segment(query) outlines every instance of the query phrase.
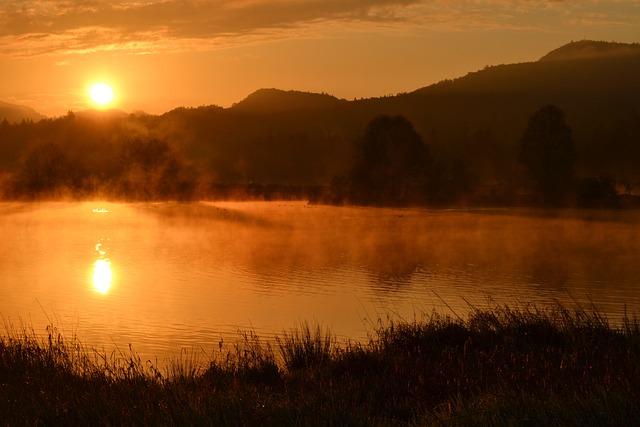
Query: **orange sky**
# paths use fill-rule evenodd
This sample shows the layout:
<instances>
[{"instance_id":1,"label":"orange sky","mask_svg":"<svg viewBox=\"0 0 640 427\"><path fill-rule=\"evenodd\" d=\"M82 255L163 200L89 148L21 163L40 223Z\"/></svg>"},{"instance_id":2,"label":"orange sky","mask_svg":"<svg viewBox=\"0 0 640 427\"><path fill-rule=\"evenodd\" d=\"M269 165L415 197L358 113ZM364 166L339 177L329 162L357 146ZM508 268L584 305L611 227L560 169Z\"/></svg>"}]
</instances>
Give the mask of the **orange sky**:
<instances>
[{"instance_id":1,"label":"orange sky","mask_svg":"<svg viewBox=\"0 0 640 427\"><path fill-rule=\"evenodd\" d=\"M93 81L108 81L116 91L118 109L159 113L175 107L214 104L227 106L262 87L328 92L343 98L376 96L410 90L492 64L533 60L571 40L590 39L640 42L640 0L268 0L0 0L0 100L32 106L43 114L54 115L89 107L85 87Z\"/></svg>"}]
</instances>

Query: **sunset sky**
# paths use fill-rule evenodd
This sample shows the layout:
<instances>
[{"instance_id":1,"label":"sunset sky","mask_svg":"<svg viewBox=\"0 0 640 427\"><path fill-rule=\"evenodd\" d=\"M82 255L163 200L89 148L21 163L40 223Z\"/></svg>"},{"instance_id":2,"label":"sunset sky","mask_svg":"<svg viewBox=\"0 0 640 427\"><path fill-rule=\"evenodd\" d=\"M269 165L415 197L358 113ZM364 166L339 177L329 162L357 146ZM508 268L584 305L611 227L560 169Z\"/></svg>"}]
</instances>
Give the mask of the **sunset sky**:
<instances>
[{"instance_id":1,"label":"sunset sky","mask_svg":"<svg viewBox=\"0 0 640 427\"><path fill-rule=\"evenodd\" d=\"M640 42L640 0L228 0L1 0L0 7L0 101L29 105L44 114L53 115L88 108L87 86L100 80L114 87L116 108L161 113L177 106L194 106L206 104L231 105L258 88L267 87L323 92L346 98L377 96L410 90L492 64L530 61L571 40L589 39Z\"/></svg>"}]
</instances>

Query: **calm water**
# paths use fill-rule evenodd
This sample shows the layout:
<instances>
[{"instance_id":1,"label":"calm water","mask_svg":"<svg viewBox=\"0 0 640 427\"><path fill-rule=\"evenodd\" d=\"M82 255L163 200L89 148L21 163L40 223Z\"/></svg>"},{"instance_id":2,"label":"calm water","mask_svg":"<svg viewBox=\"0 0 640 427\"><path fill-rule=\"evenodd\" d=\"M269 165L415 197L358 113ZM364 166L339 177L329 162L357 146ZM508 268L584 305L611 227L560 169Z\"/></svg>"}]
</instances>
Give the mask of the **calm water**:
<instances>
[{"instance_id":1,"label":"calm water","mask_svg":"<svg viewBox=\"0 0 640 427\"><path fill-rule=\"evenodd\" d=\"M469 309L467 303L484 306L490 298L500 303L592 302L613 318L640 309L640 213L521 210L430 211L310 206L304 203L265 203L123 204L90 202L82 203L0 204L0 312L5 322L17 326L26 322L40 334L51 321L67 334L76 333L85 344L110 350L131 345L145 357L177 355L182 348L210 350L223 338L232 339L239 329L253 329L266 338L305 321L327 325L341 337L364 339L376 317L389 315L410 318L432 310L447 312L444 301L461 315Z\"/></svg>"}]
</instances>

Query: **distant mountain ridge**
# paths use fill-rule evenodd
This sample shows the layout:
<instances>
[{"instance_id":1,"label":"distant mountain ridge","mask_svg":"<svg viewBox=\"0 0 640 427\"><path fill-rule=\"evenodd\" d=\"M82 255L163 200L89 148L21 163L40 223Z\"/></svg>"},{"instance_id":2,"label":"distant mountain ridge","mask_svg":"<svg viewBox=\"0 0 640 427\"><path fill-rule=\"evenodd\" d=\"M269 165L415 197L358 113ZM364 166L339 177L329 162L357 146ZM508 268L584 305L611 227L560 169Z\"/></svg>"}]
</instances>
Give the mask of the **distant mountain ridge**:
<instances>
[{"instance_id":1,"label":"distant mountain ridge","mask_svg":"<svg viewBox=\"0 0 640 427\"><path fill-rule=\"evenodd\" d=\"M605 58L618 56L635 55L640 55L640 43L622 43L586 40L571 42L561 47L550 52L541 58L539 61L561 61L583 59L588 59Z\"/></svg>"},{"instance_id":2,"label":"distant mountain ridge","mask_svg":"<svg viewBox=\"0 0 640 427\"><path fill-rule=\"evenodd\" d=\"M640 59L640 43L624 43L588 40L570 42L549 52L537 61L517 64L495 65L457 78L449 79L417 89L412 92L384 98L365 98L358 101L349 101L328 94L270 88L259 89L227 109L238 112L259 113L278 113L323 110L344 106L354 102L370 103L376 100L401 98L416 95L431 95L449 93L473 93L490 92L494 93L544 89L568 91L597 90L600 86L606 92L616 85L622 91L630 88L625 85L631 84L634 90L640 83L640 79L633 75L635 67L627 70L621 69L621 76L606 82L606 88L594 83L600 83L600 70L588 70L597 82L585 75L584 70L573 70L571 63L577 60L586 60L607 68L616 60L626 61L633 58ZM29 107L0 101L0 121L5 120L12 123L28 120L37 121L46 117ZM98 114L90 110L75 113L82 115ZM115 116L122 112L113 111L109 116ZM568 63L554 66L550 63ZM576 75L570 76L575 71Z\"/></svg>"},{"instance_id":3,"label":"distant mountain ridge","mask_svg":"<svg viewBox=\"0 0 640 427\"><path fill-rule=\"evenodd\" d=\"M334 107L346 101L327 94L323 94L290 90L288 91L272 88L260 89L252 93L244 99L230 107L237 111L253 112L266 110L277 111L306 110L328 108Z\"/></svg>"},{"instance_id":4,"label":"distant mountain ridge","mask_svg":"<svg viewBox=\"0 0 640 427\"><path fill-rule=\"evenodd\" d=\"M125 117L130 114L126 112L118 109L87 109L85 110L77 111L73 112L76 116L86 118L106 120L116 119Z\"/></svg>"},{"instance_id":5,"label":"distant mountain ridge","mask_svg":"<svg viewBox=\"0 0 640 427\"><path fill-rule=\"evenodd\" d=\"M13 104L8 103L0 101L0 122L6 120L10 123L15 123L19 122L23 120L28 120L37 121L46 117L33 109L29 107L21 105Z\"/></svg>"},{"instance_id":6,"label":"distant mountain ridge","mask_svg":"<svg viewBox=\"0 0 640 427\"><path fill-rule=\"evenodd\" d=\"M464 76L446 80L417 89L409 93L379 98L364 98L357 101L350 101L327 94L270 88L257 90L228 109L247 112L278 113L296 111L326 109L356 103L370 103L374 102L391 103L398 99L419 95L440 95L458 93L516 93L541 91L554 92L580 92L585 93L634 90L640 89L640 79L636 73L636 66L640 64L640 43L624 43L585 40L569 43L550 52L537 61L489 66L482 70L470 72ZM602 79L604 74L611 74L611 79ZM577 60L581 61L578 69Z\"/></svg>"}]
</instances>

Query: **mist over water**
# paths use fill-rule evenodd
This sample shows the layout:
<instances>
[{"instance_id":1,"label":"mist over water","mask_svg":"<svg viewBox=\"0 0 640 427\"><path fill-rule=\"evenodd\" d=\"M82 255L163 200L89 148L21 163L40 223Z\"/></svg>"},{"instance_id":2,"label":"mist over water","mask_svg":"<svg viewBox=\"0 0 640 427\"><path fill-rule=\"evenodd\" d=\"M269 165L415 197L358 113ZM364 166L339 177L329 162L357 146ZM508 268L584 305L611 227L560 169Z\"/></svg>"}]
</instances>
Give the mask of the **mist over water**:
<instances>
[{"instance_id":1,"label":"mist over water","mask_svg":"<svg viewBox=\"0 0 640 427\"><path fill-rule=\"evenodd\" d=\"M23 322L42 334L47 324L54 322L66 334L76 333L84 344L108 350L133 348L145 358L175 356L183 348L195 348L210 353L222 338L232 341L239 329L251 329L268 338L305 321L329 326L342 339L364 339L379 315L410 319L432 310L465 315L470 305L487 306L489 297L499 303L554 303L595 305L615 320L640 308L640 262L640 213L632 212L524 209L460 210L395 209L316 206L300 202L148 203L53 202L49 203L0 203L0 313L7 324L18 326Z\"/></svg>"}]
</instances>

